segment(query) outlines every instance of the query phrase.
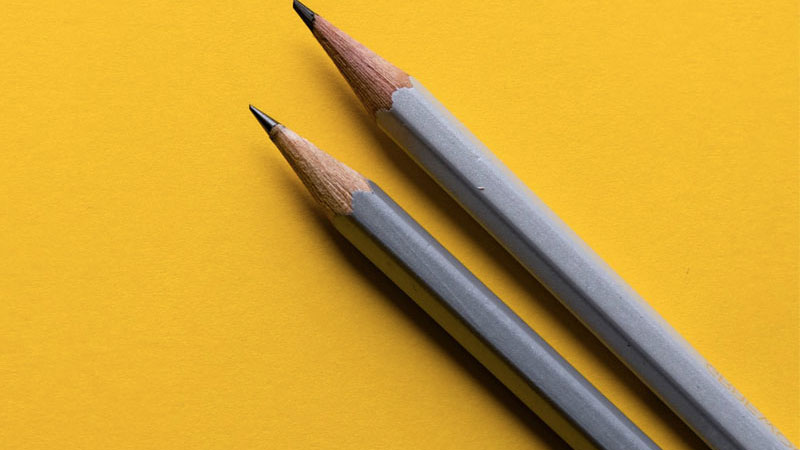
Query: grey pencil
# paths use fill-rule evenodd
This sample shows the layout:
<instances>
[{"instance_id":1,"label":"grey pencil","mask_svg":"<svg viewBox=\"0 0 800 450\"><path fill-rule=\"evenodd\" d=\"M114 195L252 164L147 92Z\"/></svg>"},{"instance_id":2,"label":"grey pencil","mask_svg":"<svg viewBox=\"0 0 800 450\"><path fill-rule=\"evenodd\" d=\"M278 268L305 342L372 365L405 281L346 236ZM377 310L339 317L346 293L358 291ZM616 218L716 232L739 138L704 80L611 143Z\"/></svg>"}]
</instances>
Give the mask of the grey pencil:
<instances>
[{"instance_id":1,"label":"grey pencil","mask_svg":"<svg viewBox=\"0 0 800 450\"><path fill-rule=\"evenodd\" d=\"M376 185L252 106L251 110L316 200L325 208L335 228L413 299L438 323L537 414L572 447L578 449L658 449L656 445L470 272Z\"/></svg>"},{"instance_id":2,"label":"grey pencil","mask_svg":"<svg viewBox=\"0 0 800 450\"><path fill-rule=\"evenodd\" d=\"M418 81L365 47L295 0L294 7L346 79L380 128L411 156L420 166L550 291L710 446L718 450L774 450L796 448L654 311L639 295L606 264L423 87Z\"/></svg>"}]
</instances>

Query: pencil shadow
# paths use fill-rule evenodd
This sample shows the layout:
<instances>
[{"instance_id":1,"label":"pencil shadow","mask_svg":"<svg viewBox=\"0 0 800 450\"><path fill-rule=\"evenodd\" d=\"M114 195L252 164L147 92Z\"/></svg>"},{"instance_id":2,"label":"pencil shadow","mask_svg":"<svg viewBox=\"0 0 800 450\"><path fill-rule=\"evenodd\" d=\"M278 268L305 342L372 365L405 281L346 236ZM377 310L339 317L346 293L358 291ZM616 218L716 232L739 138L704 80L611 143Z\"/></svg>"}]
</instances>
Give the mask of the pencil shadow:
<instances>
[{"instance_id":1,"label":"pencil shadow","mask_svg":"<svg viewBox=\"0 0 800 450\"><path fill-rule=\"evenodd\" d=\"M308 206L308 214L319 227L322 233L333 242L354 271L359 273L375 287L405 319L411 322L428 338L439 346L447 356L487 391L515 417L533 435L553 449L566 450L571 448L536 415L456 341L448 334L410 298L336 230L325 216L319 205L315 204L308 193L299 184L297 179L276 168L275 172L280 172L279 176L286 185L282 192L295 196L297 202ZM272 182L277 181L272 176Z\"/></svg>"},{"instance_id":2,"label":"pencil shadow","mask_svg":"<svg viewBox=\"0 0 800 450\"><path fill-rule=\"evenodd\" d=\"M319 68L316 75L320 85L328 86L329 95L338 99L343 111L340 115L350 115L353 126L359 128L372 138L373 146L381 150L390 163L399 169L412 183L418 195L425 197L443 211L447 211L447 217L451 224L460 228L474 241L479 243L484 254L514 278L516 284L526 292L528 297L543 307L545 314L537 319L544 321L555 321L564 330L568 330L572 337L587 347L596 364L604 366L623 385L647 407L652 415L659 418L681 441L684 446L696 450L708 450L708 446L676 415L626 367L543 286L446 193L401 149L377 127L339 74L330 66ZM483 384L501 385L492 378ZM419 323L425 320L415 318ZM456 345L451 340L449 345Z\"/></svg>"}]
</instances>

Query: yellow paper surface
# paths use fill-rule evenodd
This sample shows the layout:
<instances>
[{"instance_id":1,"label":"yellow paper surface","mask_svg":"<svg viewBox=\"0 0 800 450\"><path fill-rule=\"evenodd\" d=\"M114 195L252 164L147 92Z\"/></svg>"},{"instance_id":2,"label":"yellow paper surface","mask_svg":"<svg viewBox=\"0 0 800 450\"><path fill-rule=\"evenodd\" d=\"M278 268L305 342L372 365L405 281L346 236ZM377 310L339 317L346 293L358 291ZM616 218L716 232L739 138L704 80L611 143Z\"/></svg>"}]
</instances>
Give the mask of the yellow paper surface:
<instances>
[{"instance_id":1,"label":"yellow paper surface","mask_svg":"<svg viewBox=\"0 0 800 450\"><path fill-rule=\"evenodd\" d=\"M0 440L9 449L453 448L560 449L564 445L333 230L247 110L250 101L377 182L664 449L701 449L698 439L417 168L374 125L287 1L102 2L41 0L4 2L0 47ZM593 2L317 0L308 5L421 81L600 254L796 445L800 440L800 320L798 316L798 17L796 1L650 2Z\"/></svg>"}]
</instances>

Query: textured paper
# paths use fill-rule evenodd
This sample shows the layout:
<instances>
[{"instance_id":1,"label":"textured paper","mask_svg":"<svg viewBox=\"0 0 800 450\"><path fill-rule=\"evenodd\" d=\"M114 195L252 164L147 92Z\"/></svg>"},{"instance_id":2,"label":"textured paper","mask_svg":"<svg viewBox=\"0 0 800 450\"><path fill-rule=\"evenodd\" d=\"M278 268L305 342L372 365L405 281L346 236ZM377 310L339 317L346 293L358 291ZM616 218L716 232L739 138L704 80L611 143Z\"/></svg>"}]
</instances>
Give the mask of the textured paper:
<instances>
[{"instance_id":1,"label":"textured paper","mask_svg":"<svg viewBox=\"0 0 800 450\"><path fill-rule=\"evenodd\" d=\"M0 41L0 148L0 441L5 449L210 448L387 448L530 449L563 448L563 444L365 260L337 236L246 108L251 102L376 181L664 449L702 449L698 439L377 130L287 1L207 2L81 2L69 1L4 4ZM318 1L307 5L419 79L604 258L795 444L800 443L800 321L798 307L798 111L797 10L795 2L646 2Z\"/></svg>"}]
</instances>

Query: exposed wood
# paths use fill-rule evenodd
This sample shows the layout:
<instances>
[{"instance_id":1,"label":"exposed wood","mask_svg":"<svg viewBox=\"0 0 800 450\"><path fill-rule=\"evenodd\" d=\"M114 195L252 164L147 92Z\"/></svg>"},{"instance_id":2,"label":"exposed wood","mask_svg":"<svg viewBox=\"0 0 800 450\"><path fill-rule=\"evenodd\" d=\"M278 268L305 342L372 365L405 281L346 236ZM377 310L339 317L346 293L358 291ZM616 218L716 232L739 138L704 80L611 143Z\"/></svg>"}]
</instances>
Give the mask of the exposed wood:
<instances>
[{"instance_id":1,"label":"exposed wood","mask_svg":"<svg viewBox=\"0 0 800 450\"><path fill-rule=\"evenodd\" d=\"M392 100L392 94L398 89L412 86L408 74L382 58L331 24L317 14L314 19L312 32L351 86L366 108L373 115L379 110L391 108Z\"/></svg>"},{"instance_id":2,"label":"exposed wood","mask_svg":"<svg viewBox=\"0 0 800 450\"><path fill-rule=\"evenodd\" d=\"M352 211L352 193L359 191L372 191L369 185L363 176L318 148L313 144L282 125L276 125L270 132L270 137L316 200L330 212L336 215L349 215Z\"/></svg>"}]
</instances>

